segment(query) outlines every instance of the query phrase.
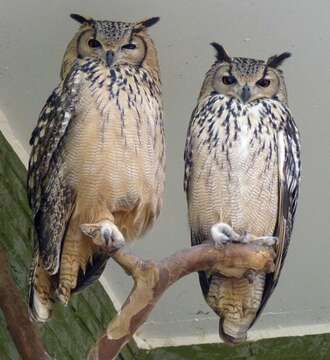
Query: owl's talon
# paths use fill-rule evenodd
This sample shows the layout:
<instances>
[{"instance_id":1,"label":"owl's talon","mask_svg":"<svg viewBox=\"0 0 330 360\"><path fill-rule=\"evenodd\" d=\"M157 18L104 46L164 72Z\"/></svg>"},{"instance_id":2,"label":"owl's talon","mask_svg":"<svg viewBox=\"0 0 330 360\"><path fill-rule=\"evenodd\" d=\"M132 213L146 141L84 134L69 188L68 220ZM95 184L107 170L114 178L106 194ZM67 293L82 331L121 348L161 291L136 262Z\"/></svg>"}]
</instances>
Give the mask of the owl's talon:
<instances>
[{"instance_id":1,"label":"owl's talon","mask_svg":"<svg viewBox=\"0 0 330 360\"><path fill-rule=\"evenodd\" d=\"M64 285L60 285L58 289L56 294L58 299L62 304L67 305L70 299L71 293L71 289L63 286Z\"/></svg>"},{"instance_id":2,"label":"owl's talon","mask_svg":"<svg viewBox=\"0 0 330 360\"><path fill-rule=\"evenodd\" d=\"M257 245L271 247L275 246L278 241L278 237L270 236L264 236L262 237L256 238L254 241Z\"/></svg>"},{"instance_id":3,"label":"owl's talon","mask_svg":"<svg viewBox=\"0 0 330 360\"><path fill-rule=\"evenodd\" d=\"M101 231L102 235L105 241L106 246L110 246L109 245L111 241L111 232L109 228L105 228L104 230L103 228L103 234L102 232L102 228Z\"/></svg>"},{"instance_id":4,"label":"owl's talon","mask_svg":"<svg viewBox=\"0 0 330 360\"><path fill-rule=\"evenodd\" d=\"M244 276L248 281L250 284L254 282L255 279L257 274L256 273L255 271L250 269L250 270L247 271Z\"/></svg>"},{"instance_id":5,"label":"owl's talon","mask_svg":"<svg viewBox=\"0 0 330 360\"><path fill-rule=\"evenodd\" d=\"M246 232L243 233L243 234L239 236L238 242L241 243L247 244L255 240L256 238L252 235Z\"/></svg>"},{"instance_id":6,"label":"owl's talon","mask_svg":"<svg viewBox=\"0 0 330 360\"><path fill-rule=\"evenodd\" d=\"M214 224L211 228L211 235L216 247L223 247L226 243L231 242L238 242L240 237L232 228L231 226L225 223L216 223L218 224Z\"/></svg>"},{"instance_id":7,"label":"owl's talon","mask_svg":"<svg viewBox=\"0 0 330 360\"><path fill-rule=\"evenodd\" d=\"M80 228L83 233L91 238L95 244L101 246L105 246L111 250L115 250L121 248L125 243L124 237L116 225L109 221L105 220L95 224L84 224L80 225Z\"/></svg>"}]
</instances>

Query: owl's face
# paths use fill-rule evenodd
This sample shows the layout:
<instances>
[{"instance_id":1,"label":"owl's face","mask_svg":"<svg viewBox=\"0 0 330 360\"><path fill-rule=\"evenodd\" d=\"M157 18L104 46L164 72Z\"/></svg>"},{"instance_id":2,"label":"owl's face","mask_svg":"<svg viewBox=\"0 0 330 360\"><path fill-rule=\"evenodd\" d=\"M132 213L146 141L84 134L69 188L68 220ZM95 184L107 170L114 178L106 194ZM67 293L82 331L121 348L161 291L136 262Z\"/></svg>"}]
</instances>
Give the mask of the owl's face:
<instances>
[{"instance_id":1,"label":"owl's face","mask_svg":"<svg viewBox=\"0 0 330 360\"><path fill-rule=\"evenodd\" d=\"M96 58L102 60L105 66L110 68L115 65L128 64L135 66L142 66L144 61L148 60L148 55L156 56L154 46L147 34L146 29L159 21L158 17L152 18L136 23L130 23L114 21L100 21L86 18L76 14L71 14L72 18L82 24L81 28L69 45L64 57L62 72L62 77L78 56L80 59L88 57Z\"/></svg>"},{"instance_id":2,"label":"owl's face","mask_svg":"<svg viewBox=\"0 0 330 360\"><path fill-rule=\"evenodd\" d=\"M289 52L281 55L272 57L266 61L244 58L231 58L227 55L222 47L215 43L211 43L217 49L217 61L213 66L211 70L211 78L207 81L211 80L211 91L215 91L220 94L235 98L244 103L252 102L258 99L267 98L277 99L286 102L287 97L284 79L281 70L277 69L284 59L290 56Z\"/></svg>"}]
</instances>

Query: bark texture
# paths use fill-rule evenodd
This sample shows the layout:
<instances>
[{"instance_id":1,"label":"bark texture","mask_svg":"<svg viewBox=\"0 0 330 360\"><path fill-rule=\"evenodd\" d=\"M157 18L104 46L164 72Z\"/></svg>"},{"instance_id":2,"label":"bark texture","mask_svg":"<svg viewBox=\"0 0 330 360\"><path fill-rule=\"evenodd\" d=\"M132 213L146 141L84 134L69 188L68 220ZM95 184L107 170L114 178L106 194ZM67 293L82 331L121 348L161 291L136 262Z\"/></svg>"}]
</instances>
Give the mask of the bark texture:
<instances>
[{"instance_id":1,"label":"bark texture","mask_svg":"<svg viewBox=\"0 0 330 360\"><path fill-rule=\"evenodd\" d=\"M11 275L5 250L0 247L0 307L5 317L9 332L23 360L45 360L50 358L33 324L29 319L26 304L22 301L22 296Z\"/></svg>"}]
</instances>

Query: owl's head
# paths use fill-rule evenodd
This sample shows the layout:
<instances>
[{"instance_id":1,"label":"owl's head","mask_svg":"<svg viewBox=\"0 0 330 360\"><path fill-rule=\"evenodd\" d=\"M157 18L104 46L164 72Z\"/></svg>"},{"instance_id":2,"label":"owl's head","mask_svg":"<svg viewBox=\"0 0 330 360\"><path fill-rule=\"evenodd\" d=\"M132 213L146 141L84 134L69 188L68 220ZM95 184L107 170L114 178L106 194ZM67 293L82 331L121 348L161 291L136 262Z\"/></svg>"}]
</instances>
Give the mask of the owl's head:
<instances>
[{"instance_id":1,"label":"owl's head","mask_svg":"<svg viewBox=\"0 0 330 360\"><path fill-rule=\"evenodd\" d=\"M64 55L61 73L61 77L65 78L71 67L77 58L94 57L102 60L105 66L110 67L114 65L126 64L153 68L158 68L158 64L155 46L147 33L147 28L155 24L159 21L159 17L153 17L135 23L101 20L95 20L91 18L87 18L77 14L71 14L71 18L77 21L81 25L79 30L69 44Z\"/></svg>"},{"instance_id":2,"label":"owl's head","mask_svg":"<svg viewBox=\"0 0 330 360\"><path fill-rule=\"evenodd\" d=\"M214 91L220 94L239 99L242 103L247 103L258 99L267 98L277 99L283 102L287 103L287 96L285 83L282 71L279 68L285 59L292 55L287 52L277 55L272 56L266 61L247 58L235 57L230 57L226 52L222 46L216 43L210 44L216 49L216 61L208 73L203 86L201 94L203 96L207 95L211 92Z\"/></svg>"}]
</instances>

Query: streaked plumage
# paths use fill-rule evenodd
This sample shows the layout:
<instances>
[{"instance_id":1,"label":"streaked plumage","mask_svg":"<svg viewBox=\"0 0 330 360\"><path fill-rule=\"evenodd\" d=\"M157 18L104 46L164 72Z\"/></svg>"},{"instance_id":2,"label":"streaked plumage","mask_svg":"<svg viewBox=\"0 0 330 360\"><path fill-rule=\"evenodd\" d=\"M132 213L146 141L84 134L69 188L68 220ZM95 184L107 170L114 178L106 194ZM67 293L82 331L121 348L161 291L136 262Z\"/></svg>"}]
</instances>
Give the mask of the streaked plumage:
<instances>
[{"instance_id":1,"label":"streaked plumage","mask_svg":"<svg viewBox=\"0 0 330 360\"><path fill-rule=\"evenodd\" d=\"M28 174L28 189L30 205L33 211L36 239L36 246L30 294L30 310L34 318L41 321L47 320L50 314L51 300L57 297L64 303L68 303L71 293L88 285L100 276L108 258L81 229L83 224L106 224L117 238L132 240L144 234L158 216L161 207L164 187L164 136L158 60L155 47L147 32L147 28L157 22L158 17L135 23L97 21L73 15L82 25L67 48L63 61L60 83L46 102L31 138L32 149Z\"/></svg>"},{"instance_id":2,"label":"streaked plumage","mask_svg":"<svg viewBox=\"0 0 330 360\"><path fill-rule=\"evenodd\" d=\"M254 278L232 279L223 277L219 274L200 273L199 277L202 290L207 302L220 317L219 331L224 340L235 343L242 341L246 338L246 333L261 312L277 283L289 243L296 209L300 175L300 149L298 132L287 104L287 98L283 74L278 67L289 54L285 53L271 58L266 62L252 59L240 58L230 58L219 44L213 44L217 51L217 59L207 74L189 126L185 151L185 189L187 197L192 246L211 240L211 227L218 223L225 223L231 226L240 236L247 232L256 236L275 236L279 238L276 248L277 257L275 274L257 274Z\"/></svg>"}]
</instances>

